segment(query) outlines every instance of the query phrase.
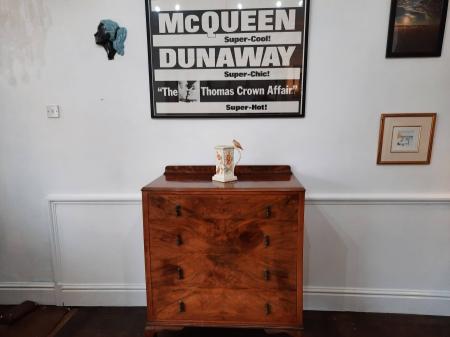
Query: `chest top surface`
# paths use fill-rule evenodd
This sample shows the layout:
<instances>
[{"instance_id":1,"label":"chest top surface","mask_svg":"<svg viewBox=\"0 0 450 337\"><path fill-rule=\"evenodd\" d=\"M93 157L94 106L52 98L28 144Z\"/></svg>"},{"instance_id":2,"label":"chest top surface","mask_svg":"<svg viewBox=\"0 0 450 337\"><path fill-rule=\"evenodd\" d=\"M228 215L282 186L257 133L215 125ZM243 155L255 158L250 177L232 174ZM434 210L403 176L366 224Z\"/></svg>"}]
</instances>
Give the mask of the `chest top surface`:
<instances>
[{"instance_id":1,"label":"chest top surface","mask_svg":"<svg viewBox=\"0 0 450 337\"><path fill-rule=\"evenodd\" d=\"M166 192L173 191L189 191L228 192L260 191L273 192L304 192L305 190L292 173L290 166L240 166L236 167L235 171L238 181L226 183L211 181L215 171L215 166L167 166L163 175L143 188L142 191Z\"/></svg>"}]
</instances>

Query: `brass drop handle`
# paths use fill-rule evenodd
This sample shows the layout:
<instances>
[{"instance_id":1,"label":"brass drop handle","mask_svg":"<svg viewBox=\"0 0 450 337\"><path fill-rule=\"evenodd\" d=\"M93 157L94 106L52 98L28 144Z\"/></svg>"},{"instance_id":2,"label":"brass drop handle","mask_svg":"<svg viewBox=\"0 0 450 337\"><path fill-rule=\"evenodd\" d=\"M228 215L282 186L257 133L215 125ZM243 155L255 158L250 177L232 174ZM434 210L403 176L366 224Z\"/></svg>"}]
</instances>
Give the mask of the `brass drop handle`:
<instances>
[{"instance_id":1,"label":"brass drop handle","mask_svg":"<svg viewBox=\"0 0 450 337\"><path fill-rule=\"evenodd\" d=\"M270 271L267 269L265 269L264 272L264 279L265 281L269 281L270 279Z\"/></svg>"},{"instance_id":2,"label":"brass drop handle","mask_svg":"<svg viewBox=\"0 0 450 337\"><path fill-rule=\"evenodd\" d=\"M184 278L184 273L183 269L179 266L177 268L178 277L180 280Z\"/></svg>"},{"instance_id":3,"label":"brass drop handle","mask_svg":"<svg viewBox=\"0 0 450 337\"><path fill-rule=\"evenodd\" d=\"M186 311L185 304L181 299L178 303L179 305L179 313L182 313Z\"/></svg>"},{"instance_id":4,"label":"brass drop handle","mask_svg":"<svg viewBox=\"0 0 450 337\"><path fill-rule=\"evenodd\" d=\"M175 209L176 215L177 217L181 216L181 207L180 205L176 205Z\"/></svg>"},{"instance_id":5,"label":"brass drop handle","mask_svg":"<svg viewBox=\"0 0 450 337\"><path fill-rule=\"evenodd\" d=\"M269 247L270 243L270 236L268 235L264 235L264 240L263 238L264 242L264 246L265 248Z\"/></svg>"},{"instance_id":6,"label":"brass drop handle","mask_svg":"<svg viewBox=\"0 0 450 337\"><path fill-rule=\"evenodd\" d=\"M268 303L266 303L265 306L265 313L266 315L270 315L271 313L271 305Z\"/></svg>"},{"instance_id":7,"label":"brass drop handle","mask_svg":"<svg viewBox=\"0 0 450 337\"><path fill-rule=\"evenodd\" d=\"M265 215L266 213L266 218L270 218L272 214L272 208L271 206L267 206L266 208Z\"/></svg>"},{"instance_id":8,"label":"brass drop handle","mask_svg":"<svg viewBox=\"0 0 450 337\"><path fill-rule=\"evenodd\" d=\"M179 233L176 237L176 244L177 246L181 246L183 243L183 242L182 238L180 234Z\"/></svg>"}]
</instances>

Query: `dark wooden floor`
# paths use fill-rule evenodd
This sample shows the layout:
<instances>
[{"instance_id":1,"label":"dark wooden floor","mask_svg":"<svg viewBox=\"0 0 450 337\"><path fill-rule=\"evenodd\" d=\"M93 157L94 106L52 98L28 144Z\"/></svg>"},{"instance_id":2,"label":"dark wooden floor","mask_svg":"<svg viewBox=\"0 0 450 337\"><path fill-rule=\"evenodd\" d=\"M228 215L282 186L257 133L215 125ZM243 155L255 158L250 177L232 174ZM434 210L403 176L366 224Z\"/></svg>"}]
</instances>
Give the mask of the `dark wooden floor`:
<instances>
[{"instance_id":1,"label":"dark wooden floor","mask_svg":"<svg viewBox=\"0 0 450 337\"><path fill-rule=\"evenodd\" d=\"M11 326L0 326L0 337L142 337L145 320L145 308L79 308L69 311L54 307L40 307ZM450 317L382 314L339 312L328 312L306 311L304 337L450 337ZM192 328L177 333L173 332L163 333L161 337L261 337L268 336L261 330L221 329L196 329Z\"/></svg>"}]
</instances>

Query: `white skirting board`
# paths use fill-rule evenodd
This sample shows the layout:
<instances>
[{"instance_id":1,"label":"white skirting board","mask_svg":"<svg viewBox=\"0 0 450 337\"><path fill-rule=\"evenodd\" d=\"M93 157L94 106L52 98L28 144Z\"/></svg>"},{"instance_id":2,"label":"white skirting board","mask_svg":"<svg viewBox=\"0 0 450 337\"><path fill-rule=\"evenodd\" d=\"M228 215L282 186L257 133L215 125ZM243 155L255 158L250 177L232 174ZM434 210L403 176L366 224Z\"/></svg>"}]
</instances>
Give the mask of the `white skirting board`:
<instances>
[{"instance_id":1,"label":"white skirting board","mask_svg":"<svg viewBox=\"0 0 450 337\"><path fill-rule=\"evenodd\" d=\"M306 202L304 300L306 310L354 311L443 315L450 317L450 195L309 195ZM54 282L0 283L0 303L11 304L30 299L40 303L73 306L144 306L146 302L144 279L144 264L142 232L141 200L139 195L90 195L53 195L48 197L53 259Z\"/></svg>"},{"instance_id":2,"label":"white skirting board","mask_svg":"<svg viewBox=\"0 0 450 337\"><path fill-rule=\"evenodd\" d=\"M450 316L450 292L442 291L432 291L372 289L336 288L316 287L304 287L304 310L318 310L372 312L401 313ZM0 283L0 303L16 304L26 300L32 300L41 304L73 306L146 306L145 285L105 284L66 284L58 286L51 283L37 283Z\"/></svg>"},{"instance_id":3,"label":"white skirting board","mask_svg":"<svg viewBox=\"0 0 450 337\"><path fill-rule=\"evenodd\" d=\"M24 301L29 300L46 305L56 305L56 292L55 283L49 282L0 282L0 304L18 304Z\"/></svg>"}]
</instances>

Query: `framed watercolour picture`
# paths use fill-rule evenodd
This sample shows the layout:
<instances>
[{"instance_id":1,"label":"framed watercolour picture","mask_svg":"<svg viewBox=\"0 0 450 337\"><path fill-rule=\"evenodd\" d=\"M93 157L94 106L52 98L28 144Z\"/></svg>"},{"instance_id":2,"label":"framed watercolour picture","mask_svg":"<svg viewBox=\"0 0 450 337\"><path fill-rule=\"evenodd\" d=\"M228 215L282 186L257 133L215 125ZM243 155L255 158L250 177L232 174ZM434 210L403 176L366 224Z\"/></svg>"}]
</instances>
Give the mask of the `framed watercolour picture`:
<instances>
[{"instance_id":1,"label":"framed watercolour picture","mask_svg":"<svg viewBox=\"0 0 450 337\"><path fill-rule=\"evenodd\" d=\"M416 114L383 114L381 118L377 163L380 164L430 164L433 141L436 119L436 113L418 113Z\"/></svg>"},{"instance_id":2,"label":"framed watercolour picture","mask_svg":"<svg viewBox=\"0 0 450 337\"><path fill-rule=\"evenodd\" d=\"M389 58L400 57L437 57L441 56L442 47L446 21L448 4L448 0L391 0L391 8L386 56Z\"/></svg>"},{"instance_id":3,"label":"framed watercolour picture","mask_svg":"<svg viewBox=\"0 0 450 337\"><path fill-rule=\"evenodd\" d=\"M305 98L309 0L286 0L282 1L254 0L234 1L222 0L195 1L191 0L146 0L147 29L151 107L152 118L274 117L304 117Z\"/></svg>"}]
</instances>

